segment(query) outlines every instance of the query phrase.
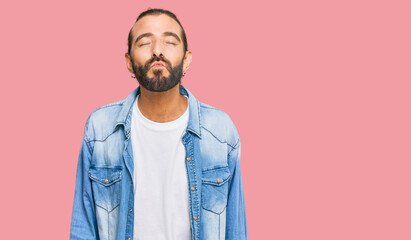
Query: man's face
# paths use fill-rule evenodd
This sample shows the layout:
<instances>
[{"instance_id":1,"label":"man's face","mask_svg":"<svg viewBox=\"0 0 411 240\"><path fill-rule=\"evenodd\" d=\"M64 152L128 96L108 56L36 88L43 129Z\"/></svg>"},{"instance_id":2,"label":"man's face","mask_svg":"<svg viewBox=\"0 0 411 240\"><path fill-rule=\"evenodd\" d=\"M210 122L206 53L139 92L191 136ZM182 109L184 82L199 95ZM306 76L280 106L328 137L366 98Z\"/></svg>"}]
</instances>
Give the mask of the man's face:
<instances>
[{"instance_id":1,"label":"man's face","mask_svg":"<svg viewBox=\"0 0 411 240\"><path fill-rule=\"evenodd\" d=\"M134 73L140 85L149 91L158 92L166 91L177 85L180 81L183 73L188 67L191 57L191 51L184 52L184 47L181 35L181 29L178 23L173 19L166 15L163 14L159 15L149 15L142 18L132 27L133 39L130 50L130 57L126 53L127 65L130 72ZM190 55L188 61L186 52Z\"/></svg>"}]
</instances>

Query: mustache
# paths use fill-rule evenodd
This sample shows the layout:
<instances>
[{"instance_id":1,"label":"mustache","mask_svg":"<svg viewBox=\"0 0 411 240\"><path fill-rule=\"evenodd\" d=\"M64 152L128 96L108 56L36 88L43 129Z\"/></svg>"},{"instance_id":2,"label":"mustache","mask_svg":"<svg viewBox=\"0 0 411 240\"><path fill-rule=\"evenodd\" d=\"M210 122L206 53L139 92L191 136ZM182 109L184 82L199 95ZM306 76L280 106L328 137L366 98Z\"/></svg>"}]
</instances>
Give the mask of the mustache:
<instances>
[{"instance_id":1,"label":"mustache","mask_svg":"<svg viewBox=\"0 0 411 240\"><path fill-rule=\"evenodd\" d=\"M166 65L167 70L171 71L171 66L172 68L171 62L166 59L161 55L159 56L153 56L150 60L149 59L146 63L144 67L147 69L148 69L151 64L155 61L161 61L165 63Z\"/></svg>"}]
</instances>

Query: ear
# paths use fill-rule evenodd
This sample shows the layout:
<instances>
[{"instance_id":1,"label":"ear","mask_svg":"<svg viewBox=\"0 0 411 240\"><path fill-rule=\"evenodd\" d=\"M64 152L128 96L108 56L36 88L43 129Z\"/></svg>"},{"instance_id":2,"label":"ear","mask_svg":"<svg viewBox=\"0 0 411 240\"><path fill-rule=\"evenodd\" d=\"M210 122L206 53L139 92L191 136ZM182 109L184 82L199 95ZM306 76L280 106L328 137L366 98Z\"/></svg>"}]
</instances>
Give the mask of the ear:
<instances>
[{"instance_id":1,"label":"ear","mask_svg":"<svg viewBox=\"0 0 411 240\"><path fill-rule=\"evenodd\" d=\"M184 72L188 70L190 66L192 59L192 52L191 50L187 50L185 54L183 66L183 70Z\"/></svg>"},{"instance_id":2,"label":"ear","mask_svg":"<svg viewBox=\"0 0 411 240\"><path fill-rule=\"evenodd\" d=\"M125 53L126 62L127 68L130 73L134 74L134 73L131 60L129 53Z\"/></svg>"}]
</instances>

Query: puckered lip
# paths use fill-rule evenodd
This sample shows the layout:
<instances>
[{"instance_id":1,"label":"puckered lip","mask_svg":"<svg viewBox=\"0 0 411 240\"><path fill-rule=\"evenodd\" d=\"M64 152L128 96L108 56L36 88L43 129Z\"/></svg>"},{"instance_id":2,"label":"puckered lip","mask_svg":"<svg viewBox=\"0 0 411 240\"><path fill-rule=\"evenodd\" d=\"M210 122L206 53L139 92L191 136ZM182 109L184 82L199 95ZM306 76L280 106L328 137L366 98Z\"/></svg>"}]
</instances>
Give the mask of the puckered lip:
<instances>
[{"instance_id":1,"label":"puckered lip","mask_svg":"<svg viewBox=\"0 0 411 240\"><path fill-rule=\"evenodd\" d=\"M154 65L159 65L164 66L164 63L159 61L156 61L152 63L151 67L156 66Z\"/></svg>"}]
</instances>

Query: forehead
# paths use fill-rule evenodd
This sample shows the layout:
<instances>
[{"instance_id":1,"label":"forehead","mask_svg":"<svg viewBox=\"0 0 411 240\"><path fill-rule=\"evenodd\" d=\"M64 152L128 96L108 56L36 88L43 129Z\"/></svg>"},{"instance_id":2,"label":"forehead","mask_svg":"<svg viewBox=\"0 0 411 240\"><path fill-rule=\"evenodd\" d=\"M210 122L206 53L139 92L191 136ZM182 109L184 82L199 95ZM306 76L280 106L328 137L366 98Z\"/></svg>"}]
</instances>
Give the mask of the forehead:
<instances>
[{"instance_id":1,"label":"forehead","mask_svg":"<svg viewBox=\"0 0 411 240\"><path fill-rule=\"evenodd\" d=\"M154 34L159 36L164 32L172 32L176 33L181 39L181 28L177 22L172 18L164 14L159 14L161 15L150 15L142 17L141 19L136 22L132 29L133 37L133 41L138 36L144 33L146 33L150 32Z\"/></svg>"}]
</instances>

